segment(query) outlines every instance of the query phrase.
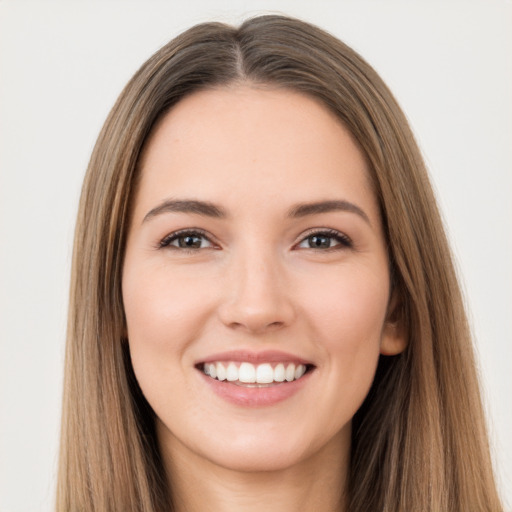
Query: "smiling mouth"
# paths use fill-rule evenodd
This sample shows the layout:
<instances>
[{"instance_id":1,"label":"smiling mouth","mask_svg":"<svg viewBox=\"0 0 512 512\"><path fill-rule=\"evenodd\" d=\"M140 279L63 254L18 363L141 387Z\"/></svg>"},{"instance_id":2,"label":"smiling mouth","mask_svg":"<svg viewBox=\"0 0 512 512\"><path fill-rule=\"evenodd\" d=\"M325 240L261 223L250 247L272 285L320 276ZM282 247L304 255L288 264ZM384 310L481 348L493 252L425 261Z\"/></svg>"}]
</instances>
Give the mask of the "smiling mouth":
<instances>
[{"instance_id":1,"label":"smiling mouth","mask_svg":"<svg viewBox=\"0 0 512 512\"><path fill-rule=\"evenodd\" d=\"M300 379L307 373L313 370L313 365L286 363L271 363L253 364L249 362L221 361L217 362L202 363L197 366L205 375L215 380L228 382L238 386L249 387L266 387L289 383Z\"/></svg>"}]
</instances>

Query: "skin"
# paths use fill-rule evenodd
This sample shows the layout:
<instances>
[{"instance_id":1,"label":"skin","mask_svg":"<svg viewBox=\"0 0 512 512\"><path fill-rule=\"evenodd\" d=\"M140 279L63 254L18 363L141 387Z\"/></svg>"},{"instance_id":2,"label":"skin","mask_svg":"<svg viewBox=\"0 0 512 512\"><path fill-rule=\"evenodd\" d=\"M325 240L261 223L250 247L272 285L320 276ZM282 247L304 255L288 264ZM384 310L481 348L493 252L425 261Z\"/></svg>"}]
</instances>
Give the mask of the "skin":
<instances>
[{"instance_id":1,"label":"skin","mask_svg":"<svg viewBox=\"0 0 512 512\"><path fill-rule=\"evenodd\" d=\"M257 511L336 510L344 510L343 493L349 459L351 419L365 398L373 379L379 354L397 354L406 346L398 327L386 319L392 317L387 256L378 205L370 183L365 159L345 127L321 104L305 95L285 90L239 85L192 94L174 107L158 124L145 148L141 165L142 176L135 198L124 263L123 294L132 364L141 389L156 415L158 437L177 510ZM305 384L292 396L271 406L246 407L228 402L214 393L195 364L213 354L236 349L252 351L281 350L314 364ZM147 214L169 199L208 201L224 209L227 216L221 219L189 212ZM330 200L346 200L363 211L339 210L289 217L289 210L297 204ZM161 243L171 232L193 228L205 231L197 249L180 249L178 238L163 248ZM312 244L312 231L336 230L344 239L324 237L322 249Z\"/></svg>"}]
</instances>

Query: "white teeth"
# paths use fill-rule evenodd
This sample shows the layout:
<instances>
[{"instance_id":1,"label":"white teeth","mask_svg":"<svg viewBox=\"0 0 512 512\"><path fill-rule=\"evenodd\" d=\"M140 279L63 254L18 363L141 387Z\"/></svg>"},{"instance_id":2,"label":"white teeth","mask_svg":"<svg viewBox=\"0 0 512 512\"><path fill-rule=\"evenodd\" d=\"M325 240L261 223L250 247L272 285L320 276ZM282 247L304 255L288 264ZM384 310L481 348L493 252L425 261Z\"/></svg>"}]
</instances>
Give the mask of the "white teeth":
<instances>
[{"instance_id":1,"label":"white teeth","mask_svg":"<svg viewBox=\"0 0 512 512\"><path fill-rule=\"evenodd\" d=\"M270 364L262 364L258 366L256 372L256 383L269 383L273 382L274 378L274 372Z\"/></svg>"},{"instance_id":2,"label":"white teeth","mask_svg":"<svg viewBox=\"0 0 512 512\"><path fill-rule=\"evenodd\" d=\"M301 364L297 366L295 370L295 376L294 374L295 379L298 379L304 375L306 369L304 365Z\"/></svg>"},{"instance_id":3,"label":"white teeth","mask_svg":"<svg viewBox=\"0 0 512 512\"><path fill-rule=\"evenodd\" d=\"M281 363L280 363L275 367L274 372L274 380L277 382L283 382L285 379L285 369L283 364Z\"/></svg>"},{"instance_id":4,"label":"white teeth","mask_svg":"<svg viewBox=\"0 0 512 512\"><path fill-rule=\"evenodd\" d=\"M222 381L226 380L226 369L222 363L217 363L216 366L217 375L217 379L220 381Z\"/></svg>"},{"instance_id":5,"label":"white teeth","mask_svg":"<svg viewBox=\"0 0 512 512\"><path fill-rule=\"evenodd\" d=\"M306 373L306 366L302 364L296 365L292 363L285 364L279 363L273 368L271 364L265 363L256 366L247 362L243 362L238 365L234 362L229 362L227 365L218 361L217 363L205 363L203 366L203 372L212 378L222 381L237 382L251 384L255 383L260 384L270 384L274 382L280 383L286 381L291 382L300 378Z\"/></svg>"},{"instance_id":6,"label":"white teeth","mask_svg":"<svg viewBox=\"0 0 512 512\"><path fill-rule=\"evenodd\" d=\"M226 379L231 382L239 380L238 379L239 375L238 368L235 364L231 362L229 364L227 368L226 375Z\"/></svg>"},{"instance_id":7,"label":"white teeth","mask_svg":"<svg viewBox=\"0 0 512 512\"><path fill-rule=\"evenodd\" d=\"M252 383L256 382L256 371L255 366L249 363L244 362L240 364L239 372L239 376L238 381L245 383Z\"/></svg>"},{"instance_id":8,"label":"white teeth","mask_svg":"<svg viewBox=\"0 0 512 512\"><path fill-rule=\"evenodd\" d=\"M295 377L295 365L293 364L288 364L285 371L285 379L289 382L293 381Z\"/></svg>"}]
</instances>

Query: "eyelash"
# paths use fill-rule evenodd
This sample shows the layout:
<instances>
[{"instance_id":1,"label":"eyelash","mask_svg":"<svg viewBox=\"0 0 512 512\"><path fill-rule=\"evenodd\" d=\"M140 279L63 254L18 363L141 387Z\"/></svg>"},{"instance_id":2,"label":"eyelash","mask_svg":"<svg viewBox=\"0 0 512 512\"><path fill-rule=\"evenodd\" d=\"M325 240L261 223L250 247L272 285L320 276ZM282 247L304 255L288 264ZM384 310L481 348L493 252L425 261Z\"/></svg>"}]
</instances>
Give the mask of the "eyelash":
<instances>
[{"instance_id":1,"label":"eyelash","mask_svg":"<svg viewBox=\"0 0 512 512\"><path fill-rule=\"evenodd\" d=\"M324 249L319 249L323 252L327 252L351 248L353 248L353 243L351 239L346 235L336 230L332 229L326 229L316 230L314 229L304 235L297 245L298 245L304 242L310 238L315 236L320 237L332 238L340 244L337 246L331 247ZM316 249L312 247L307 248L314 250Z\"/></svg>"},{"instance_id":2,"label":"eyelash","mask_svg":"<svg viewBox=\"0 0 512 512\"><path fill-rule=\"evenodd\" d=\"M205 232L201 230L195 229L184 229L171 233L162 239L158 245L159 249L167 248L174 249L186 252L195 252L201 248L192 248L178 247L172 246L171 243L180 238L188 236L191 237L199 237L205 239L213 245L213 243Z\"/></svg>"},{"instance_id":3,"label":"eyelash","mask_svg":"<svg viewBox=\"0 0 512 512\"><path fill-rule=\"evenodd\" d=\"M196 252L201 249L210 249L216 247L204 231L196 229L185 229L171 233L161 240L158 245L159 249L169 248L173 250L179 250L188 253ZM353 242L349 237L333 229L323 229L319 230L313 230L307 233L294 247L298 246L314 236L334 239L340 245L337 245L323 249L318 249L319 252L327 252L345 249L353 247ZM174 241L186 236L202 238L208 241L213 246L202 248L196 248L176 247L171 245ZM306 249L316 250L313 246Z\"/></svg>"}]
</instances>

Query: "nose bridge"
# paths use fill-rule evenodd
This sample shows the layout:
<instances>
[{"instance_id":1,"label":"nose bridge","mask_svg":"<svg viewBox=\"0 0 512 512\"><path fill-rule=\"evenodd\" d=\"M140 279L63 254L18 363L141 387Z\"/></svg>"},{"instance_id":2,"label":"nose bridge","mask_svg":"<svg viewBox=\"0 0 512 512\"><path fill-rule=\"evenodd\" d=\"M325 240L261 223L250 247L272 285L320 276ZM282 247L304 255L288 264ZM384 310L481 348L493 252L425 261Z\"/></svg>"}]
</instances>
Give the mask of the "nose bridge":
<instances>
[{"instance_id":1,"label":"nose bridge","mask_svg":"<svg viewBox=\"0 0 512 512\"><path fill-rule=\"evenodd\" d=\"M221 308L222 318L224 323L233 327L242 327L250 331L257 332L281 327L289 323L293 316L293 307L289 295L283 263L276 250L271 247L256 243L248 243L233 253L229 267L223 304Z\"/></svg>"}]
</instances>

